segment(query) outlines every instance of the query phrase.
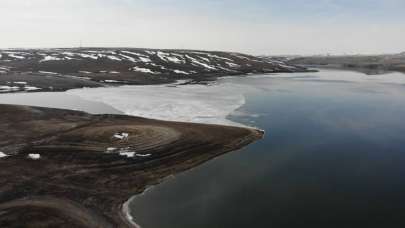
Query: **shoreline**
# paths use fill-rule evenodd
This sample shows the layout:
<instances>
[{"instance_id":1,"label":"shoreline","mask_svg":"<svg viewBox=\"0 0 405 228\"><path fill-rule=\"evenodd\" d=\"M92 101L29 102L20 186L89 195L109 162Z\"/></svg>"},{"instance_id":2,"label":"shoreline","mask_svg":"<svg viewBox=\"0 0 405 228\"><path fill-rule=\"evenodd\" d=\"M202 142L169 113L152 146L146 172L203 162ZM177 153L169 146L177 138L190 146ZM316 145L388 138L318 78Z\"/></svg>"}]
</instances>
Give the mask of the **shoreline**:
<instances>
[{"instance_id":1,"label":"shoreline","mask_svg":"<svg viewBox=\"0 0 405 228\"><path fill-rule=\"evenodd\" d=\"M126 202L136 195L142 193L147 186L154 186L163 182L166 178L191 169L221 155L241 148L262 138L264 133L258 130L236 127L164 121L119 115L92 115L77 111L12 105L0 105L3 112L0 115L0 126L3 133L0 137L0 150L9 156L0 158L0 164L3 168L0 177L5 182L0 189L0 206L7 202L22 198L33 196L59 198L79 202L87 209L106 218L108 222L125 228L123 217ZM40 214L47 219L37 220L35 216L19 219L21 210L16 208L0 215L0 227L8 223L23 226L28 223L54 223L64 227L68 226L81 227L85 224L78 220L68 220L72 217L58 208L50 208L44 203L45 207L30 207L26 205L21 207ZM106 147L129 147L142 157L121 156L119 151L106 153ZM123 141L113 137L116 132L128 132L128 138ZM37 160L29 159L28 155L34 153L39 155ZM56 217L47 217L49 209Z\"/></svg>"}]
</instances>

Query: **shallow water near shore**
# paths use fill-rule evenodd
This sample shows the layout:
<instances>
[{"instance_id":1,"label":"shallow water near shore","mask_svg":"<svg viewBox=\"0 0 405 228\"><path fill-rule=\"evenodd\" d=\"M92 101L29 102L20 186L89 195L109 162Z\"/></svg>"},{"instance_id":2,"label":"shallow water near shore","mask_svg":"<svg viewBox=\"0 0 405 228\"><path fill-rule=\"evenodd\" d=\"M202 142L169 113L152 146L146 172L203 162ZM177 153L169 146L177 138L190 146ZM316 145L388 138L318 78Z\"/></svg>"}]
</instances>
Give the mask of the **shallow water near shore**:
<instances>
[{"instance_id":1,"label":"shallow water near shore","mask_svg":"<svg viewBox=\"0 0 405 228\"><path fill-rule=\"evenodd\" d=\"M246 93L246 104L238 110L237 115L228 116L231 120L266 130L266 138L240 151L230 153L168 180L143 194L134 198L130 204L131 215L139 225L145 228L170 227L219 227L340 227L402 227L405 223L405 183L403 179L405 172L405 120L405 75L398 73L374 76L349 71L323 70L318 73L312 73L254 76L254 78L232 78L232 83L247 85L257 89Z\"/></svg>"}]
</instances>

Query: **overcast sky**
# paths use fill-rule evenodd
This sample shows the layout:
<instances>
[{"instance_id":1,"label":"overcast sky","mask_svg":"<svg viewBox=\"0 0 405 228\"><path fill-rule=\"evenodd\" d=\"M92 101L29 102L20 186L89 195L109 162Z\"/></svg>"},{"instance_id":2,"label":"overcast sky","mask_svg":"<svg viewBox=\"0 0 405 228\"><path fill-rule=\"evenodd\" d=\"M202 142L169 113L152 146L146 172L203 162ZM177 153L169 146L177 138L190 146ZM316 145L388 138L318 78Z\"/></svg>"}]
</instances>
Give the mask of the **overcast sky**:
<instances>
[{"instance_id":1,"label":"overcast sky","mask_svg":"<svg viewBox=\"0 0 405 228\"><path fill-rule=\"evenodd\" d=\"M335 54L354 53L392 53L405 51L405 0L0 0L0 48L36 47L78 47L81 41L83 46L170 48L236 51L254 54L318 54L331 53Z\"/></svg>"}]
</instances>

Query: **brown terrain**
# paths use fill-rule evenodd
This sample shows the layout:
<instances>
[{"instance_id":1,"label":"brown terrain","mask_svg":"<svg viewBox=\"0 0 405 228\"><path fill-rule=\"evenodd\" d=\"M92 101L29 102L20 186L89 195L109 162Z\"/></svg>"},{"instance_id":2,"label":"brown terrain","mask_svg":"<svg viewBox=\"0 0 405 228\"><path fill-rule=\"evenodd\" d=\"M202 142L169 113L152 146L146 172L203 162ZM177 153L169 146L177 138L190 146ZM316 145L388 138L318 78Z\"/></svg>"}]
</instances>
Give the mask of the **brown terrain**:
<instances>
[{"instance_id":1,"label":"brown terrain","mask_svg":"<svg viewBox=\"0 0 405 228\"><path fill-rule=\"evenodd\" d=\"M224 153L236 150L263 137L263 132L254 129L187 123L161 121L142 118L116 115L93 115L76 111L12 105L0 105L0 227L122 227L132 227L125 216L123 205L131 196L141 193L149 186L157 184L167 177L192 168Z\"/></svg>"},{"instance_id":2,"label":"brown terrain","mask_svg":"<svg viewBox=\"0 0 405 228\"><path fill-rule=\"evenodd\" d=\"M183 50L166 50L123 48L77 48L73 49L22 49L0 50L0 93L13 92L63 91L76 88L124 85L153 84L169 83L178 80L187 80L191 83L198 83L202 81L214 80L218 77L233 75L245 75L253 73L299 72L306 71L306 68L245 54L224 52Z\"/></svg>"}]
</instances>

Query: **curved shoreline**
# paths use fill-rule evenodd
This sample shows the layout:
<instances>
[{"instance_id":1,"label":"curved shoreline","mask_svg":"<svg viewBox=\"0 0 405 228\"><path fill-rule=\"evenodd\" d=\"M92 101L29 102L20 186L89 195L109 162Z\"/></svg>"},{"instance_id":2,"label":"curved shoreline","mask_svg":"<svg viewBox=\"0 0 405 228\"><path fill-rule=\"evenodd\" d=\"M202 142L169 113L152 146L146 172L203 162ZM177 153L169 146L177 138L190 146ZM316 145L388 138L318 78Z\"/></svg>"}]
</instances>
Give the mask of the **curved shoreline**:
<instances>
[{"instance_id":1,"label":"curved shoreline","mask_svg":"<svg viewBox=\"0 0 405 228\"><path fill-rule=\"evenodd\" d=\"M77 111L13 105L0 105L0 132L0 151L12 156L0 158L0 204L31 197L64 199L78 203L88 210L100 215L115 227L126 227L131 225L124 214L127 201L136 193L143 192L146 187L157 185L169 177L193 168L223 154L239 149L263 137L263 132L253 129L225 126L164 121L119 115L92 115ZM63 204L52 207L33 207L28 204L23 208L41 216L18 219L22 212L18 210L8 212L0 209L0 226L7 227L8 223L23 227L28 223L42 224L51 223L58 227L66 227L72 214L63 210ZM143 156L121 156L121 150L130 151L134 155L139 154ZM27 155L32 153L39 154L40 159L32 160ZM83 214L84 218L92 220L92 216ZM47 216L50 209L55 216ZM111 151L107 149L113 147L118 149ZM172 138L173 134L178 137Z\"/></svg>"}]
</instances>

